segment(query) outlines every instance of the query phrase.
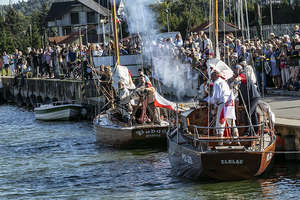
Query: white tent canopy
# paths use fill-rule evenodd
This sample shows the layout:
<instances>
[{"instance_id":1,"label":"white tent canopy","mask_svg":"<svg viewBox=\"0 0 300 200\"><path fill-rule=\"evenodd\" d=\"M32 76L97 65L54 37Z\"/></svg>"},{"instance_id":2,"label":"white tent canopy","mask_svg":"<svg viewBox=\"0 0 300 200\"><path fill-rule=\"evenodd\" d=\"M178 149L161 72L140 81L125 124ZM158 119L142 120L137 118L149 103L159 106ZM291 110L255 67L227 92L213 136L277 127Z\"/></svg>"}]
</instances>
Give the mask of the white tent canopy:
<instances>
[{"instance_id":1,"label":"white tent canopy","mask_svg":"<svg viewBox=\"0 0 300 200\"><path fill-rule=\"evenodd\" d=\"M222 77L226 80L230 79L233 75L233 72L229 66L222 61L218 59L214 58L215 59L209 59L207 62L207 71L210 78L212 72L215 71L220 72Z\"/></svg>"}]
</instances>

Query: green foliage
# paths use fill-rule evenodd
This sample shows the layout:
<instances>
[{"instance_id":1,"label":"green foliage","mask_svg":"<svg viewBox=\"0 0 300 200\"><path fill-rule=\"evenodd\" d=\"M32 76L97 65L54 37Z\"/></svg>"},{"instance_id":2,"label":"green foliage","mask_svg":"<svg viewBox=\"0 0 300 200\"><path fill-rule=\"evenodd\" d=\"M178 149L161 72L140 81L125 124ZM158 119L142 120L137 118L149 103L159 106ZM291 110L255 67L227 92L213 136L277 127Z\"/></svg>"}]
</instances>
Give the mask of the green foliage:
<instances>
[{"instance_id":1,"label":"green foliage","mask_svg":"<svg viewBox=\"0 0 300 200\"><path fill-rule=\"evenodd\" d=\"M180 31L184 36L190 29L190 28L201 24L209 19L209 0L166 0L161 3L153 5L152 8L156 13L158 17L158 22L160 26L161 31L167 31L167 14L166 9L169 9L169 24L171 31ZM282 4L273 4L273 12L274 24L278 24L299 23L300 21L300 1L294 1L295 3L291 5L289 0L284 0ZM234 13L236 0L230 0L225 2L225 7L226 21L235 24L235 17L236 17ZM250 26L254 26L258 24L257 18L257 14L254 8L254 3L261 3L261 0L255 0L251 1L247 1L249 20ZM262 24L270 24L270 9L269 4L262 7ZM222 1L219 1L219 14L220 18L223 18L223 8Z\"/></svg>"},{"instance_id":2,"label":"green foliage","mask_svg":"<svg viewBox=\"0 0 300 200\"><path fill-rule=\"evenodd\" d=\"M7 37L5 28L4 24L4 20L3 16L0 16L0 39L1 37L0 42L0 53L7 49Z\"/></svg>"},{"instance_id":3,"label":"green foliage","mask_svg":"<svg viewBox=\"0 0 300 200\"><path fill-rule=\"evenodd\" d=\"M38 49L42 47L42 41L40 33L39 35L39 30L37 24L33 24L32 28L32 32L31 45L32 47Z\"/></svg>"},{"instance_id":4,"label":"green foliage","mask_svg":"<svg viewBox=\"0 0 300 200\"><path fill-rule=\"evenodd\" d=\"M21 2L18 4L14 4L13 8L9 7L6 8L5 16L0 16L0 55L4 50L10 53L14 51L16 48L22 51L26 51L27 47L40 48L42 47L42 37L45 33L47 26L46 18L49 8L48 6L51 1L35 0L30 0L27 2ZM40 11L36 10L31 13L31 16L25 15L21 12L19 12L23 10L18 8L22 5L26 5L30 5L31 9L40 9ZM35 2L39 2L40 6L35 7ZM25 6L26 9L29 6Z\"/></svg>"},{"instance_id":5,"label":"green foliage","mask_svg":"<svg viewBox=\"0 0 300 200\"><path fill-rule=\"evenodd\" d=\"M21 1L18 3L12 5L13 9L17 11L18 12L22 13L26 16L30 16L37 10L43 10L43 6L46 5L48 6L46 7L50 7L50 5L56 0L29 0L27 1ZM9 9L9 6L7 5L8 6L0 6L0 11L1 9L1 7L5 7L4 8L6 14Z\"/></svg>"},{"instance_id":6,"label":"green foliage","mask_svg":"<svg viewBox=\"0 0 300 200\"><path fill-rule=\"evenodd\" d=\"M209 12L209 7L208 0L179 0L175 1L165 1L162 3L153 5L153 9L157 14L158 18L158 22L162 31L167 31L167 17L168 15L170 30L173 31L180 31L185 37L186 32L188 32L193 26L198 25L204 22L207 18L205 14Z\"/></svg>"}]
</instances>

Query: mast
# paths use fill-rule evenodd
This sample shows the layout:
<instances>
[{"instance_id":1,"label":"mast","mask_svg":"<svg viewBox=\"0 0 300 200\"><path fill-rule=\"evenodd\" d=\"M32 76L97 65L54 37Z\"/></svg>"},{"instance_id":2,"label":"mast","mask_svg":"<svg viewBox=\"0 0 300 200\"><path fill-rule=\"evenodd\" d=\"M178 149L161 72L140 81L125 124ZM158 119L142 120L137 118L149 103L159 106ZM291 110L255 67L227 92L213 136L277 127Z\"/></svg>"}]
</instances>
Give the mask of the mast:
<instances>
[{"instance_id":1,"label":"mast","mask_svg":"<svg viewBox=\"0 0 300 200\"><path fill-rule=\"evenodd\" d=\"M113 25L114 38L114 42L115 58L115 64L118 65L120 64L119 53L119 45L118 34L117 25L116 8L116 2L117 1L113 0L113 6L112 11L113 23L112 21Z\"/></svg>"},{"instance_id":2,"label":"mast","mask_svg":"<svg viewBox=\"0 0 300 200\"><path fill-rule=\"evenodd\" d=\"M215 57L217 56L218 42L218 30L219 32L218 27L218 0L214 0L212 1L213 3L213 26L215 34L214 33L213 40L214 56Z\"/></svg>"}]
</instances>

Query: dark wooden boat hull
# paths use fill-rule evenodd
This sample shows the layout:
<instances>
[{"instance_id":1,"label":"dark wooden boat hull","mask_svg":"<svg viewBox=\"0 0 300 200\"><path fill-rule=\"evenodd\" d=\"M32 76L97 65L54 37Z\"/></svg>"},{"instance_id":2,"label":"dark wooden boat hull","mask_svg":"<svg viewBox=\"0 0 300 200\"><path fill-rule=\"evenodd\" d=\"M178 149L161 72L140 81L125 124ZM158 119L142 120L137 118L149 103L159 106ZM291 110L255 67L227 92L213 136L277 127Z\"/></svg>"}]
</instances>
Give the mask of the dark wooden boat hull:
<instances>
[{"instance_id":1,"label":"dark wooden boat hull","mask_svg":"<svg viewBox=\"0 0 300 200\"><path fill-rule=\"evenodd\" d=\"M209 178L221 180L237 180L248 179L262 174L267 168L270 164L274 155L275 147L275 142L270 145L264 152L200 152L189 148L183 144L177 144L175 139L168 138L168 145L169 159L173 169L173 171L176 175L195 180L205 179Z\"/></svg>"},{"instance_id":2,"label":"dark wooden boat hull","mask_svg":"<svg viewBox=\"0 0 300 200\"><path fill-rule=\"evenodd\" d=\"M107 127L101 126L97 124L94 124L94 128L96 137L96 142L102 144L111 146L119 148L135 148L148 147L153 145L158 146L162 146L166 147L167 141L166 135L168 131L169 127L167 126L153 126L147 125L149 126L129 127L119 128Z\"/></svg>"}]
</instances>

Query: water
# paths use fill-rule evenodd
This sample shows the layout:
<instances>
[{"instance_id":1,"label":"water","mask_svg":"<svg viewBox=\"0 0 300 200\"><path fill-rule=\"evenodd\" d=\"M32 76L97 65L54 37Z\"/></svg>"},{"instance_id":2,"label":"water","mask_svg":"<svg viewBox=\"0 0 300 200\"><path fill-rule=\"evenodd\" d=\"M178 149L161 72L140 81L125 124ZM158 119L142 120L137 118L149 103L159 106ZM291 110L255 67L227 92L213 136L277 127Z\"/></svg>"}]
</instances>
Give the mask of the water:
<instances>
[{"instance_id":1,"label":"water","mask_svg":"<svg viewBox=\"0 0 300 200\"><path fill-rule=\"evenodd\" d=\"M166 152L155 150L117 150L102 146L96 145L92 127L90 123L80 122L49 123L35 121L33 113L13 106L0 106L0 199L134 199L253 199L299 199L300 193L300 163L283 161L276 162L274 168L267 176L257 179L232 182L194 182L173 176Z\"/></svg>"}]
</instances>

